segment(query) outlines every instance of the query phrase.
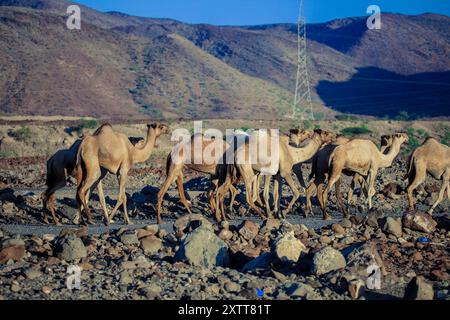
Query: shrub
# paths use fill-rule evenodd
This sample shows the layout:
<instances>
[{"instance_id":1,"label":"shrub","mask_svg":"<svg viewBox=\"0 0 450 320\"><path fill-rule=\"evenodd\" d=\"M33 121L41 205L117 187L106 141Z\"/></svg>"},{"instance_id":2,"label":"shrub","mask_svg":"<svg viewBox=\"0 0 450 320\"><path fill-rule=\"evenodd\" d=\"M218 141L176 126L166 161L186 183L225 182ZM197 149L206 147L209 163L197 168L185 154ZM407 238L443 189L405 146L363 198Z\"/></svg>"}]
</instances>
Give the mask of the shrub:
<instances>
[{"instance_id":1,"label":"shrub","mask_svg":"<svg viewBox=\"0 0 450 320\"><path fill-rule=\"evenodd\" d=\"M449 146L450 146L450 131L446 131L446 132L442 139L441 138L441 143L446 145Z\"/></svg>"},{"instance_id":2,"label":"shrub","mask_svg":"<svg viewBox=\"0 0 450 320\"><path fill-rule=\"evenodd\" d=\"M340 121L351 121L349 122L357 121L358 119L358 117L353 115L347 114L338 114L340 115L336 115L335 118Z\"/></svg>"},{"instance_id":3,"label":"shrub","mask_svg":"<svg viewBox=\"0 0 450 320\"><path fill-rule=\"evenodd\" d=\"M361 125L363 126L355 127L348 127L341 130L341 134L345 136L351 136L363 134L367 134L371 133L371 130L365 125Z\"/></svg>"},{"instance_id":4,"label":"shrub","mask_svg":"<svg viewBox=\"0 0 450 320\"><path fill-rule=\"evenodd\" d=\"M20 141L25 141L31 139L32 135L31 129L30 128L26 126L22 126L22 127L16 130L12 133L12 136L16 139Z\"/></svg>"},{"instance_id":5,"label":"shrub","mask_svg":"<svg viewBox=\"0 0 450 320\"><path fill-rule=\"evenodd\" d=\"M98 125L98 121L94 119L82 119L77 129L78 134L82 134L82 132L86 129L95 129Z\"/></svg>"}]
</instances>

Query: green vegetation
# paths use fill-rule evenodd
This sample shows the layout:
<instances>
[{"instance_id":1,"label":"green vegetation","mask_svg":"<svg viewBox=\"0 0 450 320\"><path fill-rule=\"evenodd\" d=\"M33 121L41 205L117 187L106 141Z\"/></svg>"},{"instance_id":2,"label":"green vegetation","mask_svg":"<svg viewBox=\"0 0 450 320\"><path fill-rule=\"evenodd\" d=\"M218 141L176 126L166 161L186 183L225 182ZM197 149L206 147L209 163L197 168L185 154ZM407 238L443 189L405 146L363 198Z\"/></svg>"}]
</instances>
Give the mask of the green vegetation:
<instances>
[{"instance_id":1,"label":"green vegetation","mask_svg":"<svg viewBox=\"0 0 450 320\"><path fill-rule=\"evenodd\" d=\"M80 134L81 135L84 130L87 129L93 129L97 128L98 124L98 121L94 119L81 119L81 121L77 129L78 134Z\"/></svg>"},{"instance_id":2,"label":"green vegetation","mask_svg":"<svg viewBox=\"0 0 450 320\"><path fill-rule=\"evenodd\" d=\"M0 159L3 159L15 157L17 156L14 152L8 151L0 151Z\"/></svg>"},{"instance_id":3,"label":"green vegetation","mask_svg":"<svg viewBox=\"0 0 450 320\"><path fill-rule=\"evenodd\" d=\"M303 122L303 128L306 130L308 130L312 128L313 126L312 122L310 120L306 120L304 121Z\"/></svg>"},{"instance_id":4,"label":"green vegetation","mask_svg":"<svg viewBox=\"0 0 450 320\"><path fill-rule=\"evenodd\" d=\"M358 120L358 117L354 115L348 114L338 114L340 115L336 115L335 118L340 121L348 121L353 122Z\"/></svg>"},{"instance_id":5,"label":"green vegetation","mask_svg":"<svg viewBox=\"0 0 450 320\"><path fill-rule=\"evenodd\" d=\"M16 140L21 141L26 141L30 139L31 139L32 135L31 129L30 128L26 126L22 126L22 127L14 131L13 131L12 135Z\"/></svg>"},{"instance_id":6,"label":"green vegetation","mask_svg":"<svg viewBox=\"0 0 450 320\"><path fill-rule=\"evenodd\" d=\"M362 125L358 127L348 127L341 130L341 134L345 136L352 136L371 133L371 130L366 126L368 125Z\"/></svg>"},{"instance_id":7,"label":"green vegetation","mask_svg":"<svg viewBox=\"0 0 450 320\"><path fill-rule=\"evenodd\" d=\"M444 135L442 139L441 138L441 143L446 145L449 146L450 146L450 131L447 130Z\"/></svg>"}]
</instances>

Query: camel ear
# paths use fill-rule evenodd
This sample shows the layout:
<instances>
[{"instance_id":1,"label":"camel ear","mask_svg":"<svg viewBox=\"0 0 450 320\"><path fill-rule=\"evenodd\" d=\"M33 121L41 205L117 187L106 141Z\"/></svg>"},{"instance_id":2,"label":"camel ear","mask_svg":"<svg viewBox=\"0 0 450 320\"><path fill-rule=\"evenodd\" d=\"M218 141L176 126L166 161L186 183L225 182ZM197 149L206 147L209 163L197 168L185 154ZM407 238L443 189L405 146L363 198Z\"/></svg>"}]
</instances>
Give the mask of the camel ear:
<instances>
[{"instance_id":1,"label":"camel ear","mask_svg":"<svg viewBox=\"0 0 450 320\"><path fill-rule=\"evenodd\" d=\"M289 133L290 131L290 134L297 135L299 133L299 129L290 129Z\"/></svg>"},{"instance_id":2,"label":"camel ear","mask_svg":"<svg viewBox=\"0 0 450 320\"><path fill-rule=\"evenodd\" d=\"M147 127L150 128L156 129L157 128L157 124L155 123L151 123L153 124L148 124Z\"/></svg>"},{"instance_id":3,"label":"camel ear","mask_svg":"<svg viewBox=\"0 0 450 320\"><path fill-rule=\"evenodd\" d=\"M320 129L315 129L314 132L318 134L322 134L324 132Z\"/></svg>"}]
</instances>

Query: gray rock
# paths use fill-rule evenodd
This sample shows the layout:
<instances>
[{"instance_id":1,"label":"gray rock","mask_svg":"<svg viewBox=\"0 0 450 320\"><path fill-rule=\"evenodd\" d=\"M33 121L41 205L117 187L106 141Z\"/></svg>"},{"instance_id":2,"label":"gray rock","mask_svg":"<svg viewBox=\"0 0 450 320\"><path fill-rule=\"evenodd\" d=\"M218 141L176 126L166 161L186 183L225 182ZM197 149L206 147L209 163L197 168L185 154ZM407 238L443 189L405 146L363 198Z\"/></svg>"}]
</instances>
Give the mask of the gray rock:
<instances>
[{"instance_id":1,"label":"gray rock","mask_svg":"<svg viewBox=\"0 0 450 320\"><path fill-rule=\"evenodd\" d=\"M307 252L307 249L303 243L294 236L294 232L290 232L280 236L274 243L272 247L272 254L277 258L284 262L297 262L302 252Z\"/></svg>"},{"instance_id":2,"label":"gray rock","mask_svg":"<svg viewBox=\"0 0 450 320\"><path fill-rule=\"evenodd\" d=\"M233 293L237 293L241 291L241 286L238 284L234 282L229 281L224 284L224 289L228 292Z\"/></svg>"},{"instance_id":3,"label":"gray rock","mask_svg":"<svg viewBox=\"0 0 450 320\"><path fill-rule=\"evenodd\" d=\"M125 232L120 236L120 240L124 245L128 246L139 245L140 243L138 238L135 232L134 231L132 232Z\"/></svg>"},{"instance_id":4,"label":"gray rock","mask_svg":"<svg viewBox=\"0 0 450 320\"><path fill-rule=\"evenodd\" d=\"M402 236L402 225L400 219L395 219L391 217L387 217L385 220L383 227L383 231L389 234L391 234L398 238Z\"/></svg>"},{"instance_id":5,"label":"gray rock","mask_svg":"<svg viewBox=\"0 0 450 320\"><path fill-rule=\"evenodd\" d=\"M152 300L156 299L156 298L160 297L162 290L162 289L159 285L153 284L151 284L141 289L142 293L146 296L147 299Z\"/></svg>"},{"instance_id":6,"label":"gray rock","mask_svg":"<svg viewBox=\"0 0 450 320\"><path fill-rule=\"evenodd\" d=\"M435 231L437 224L429 214L422 212L411 212L403 215L402 219L403 227L422 232L431 233Z\"/></svg>"},{"instance_id":7,"label":"gray rock","mask_svg":"<svg viewBox=\"0 0 450 320\"><path fill-rule=\"evenodd\" d=\"M212 225L203 215L199 214L189 214L181 217L176 220L173 225L173 230L174 228L175 233L187 233L201 226L207 229L213 230L213 226Z\"/></svg>"},{"instance_id":8,"label":"gray rock","mask_svg":"<svg viewBox=\"0 0 450 320\"><path fill-rule=\"evenodd\" d=\"M154 236L150 236L141 239L141 248L143 249L146 254L153 255L157 253L163 246L162 241L158 238Z\"/></svg>"},{"instance_id":9,"label":"gray rock","mask_svg":"<svg viewBox=\"0 0 450 320\"><path fill-rule=\"evenodd\" d=\"M287 293L290 297L295 298L303 298L307 300L322 300L321 296L320 295L314 288L307 284L301 283L299 284L295 284L288 288Z\"/></svg>"},{"instance_id":10,"label":"gray rock","mask_svg":"<svg viewBox=\"0 0 450 320\"><path fill-rule=\"evenodd\" d=\"M25 246L25 241L20 238L10 238L12 239L8 239L2 242L2 244L1 248L5 248L11 246Z\"/></svg>"},{"instance_id":11,"label":"gray rock","mask_svg":"<svg viewBox=\"0 0 450 320\"><path fill-rule=\"evenodd\" d=\"M404 299L409 300L433 300L434 294L433 286L425 281L425 280L422 276L418 276L413 278L406 287L405 292Z\"/></svg>"},{"instance_id":12,"label":"gray rock","mask_svg":"<svg viewBox=\"0 0 450 320\"><path fill-rule=\"evenodd\" d=\"M180 246L175 256L175 260L180 261L186 261L192 265L205 267L209 268L215 266L228 266L229 262L229 253L227 244L219 238L207 227L202 226L196 229L182 239Z\"/></svg>"},{"instance_id":13,"label":"gray rock","mask_svg":"<svg viewBox=\"0 0 450 320\"><path fill-rule=\"evenodd\" d=\"M56 245L56 254L59 259L67 261L73 261L81 259L87 257L87 252L86 248L80 238L76 237L72 235L68 235L59 239Z\"/></svg>"},{"instance_id":14,"label":"gray rock","mask_svg":"<svg viewBox=\"0 0 450 320\"><path fill-rule=\"evenodd\" d=\"M325 274L329 272L343 268L347 265L344 257L341 252L335 249L330 246L327 246L314 254L313 261L312 270L314 274L318 275Z\"/></svg>"},{"instance_id":15,"label":"gray rock","mask_svg":"<svg viewBox=\"0 0 450 320\"><path fill-rule=\"evenodd\" d=\"M24 274L27 279L33 280L38 278L42 276L42 273L38 270L30 268L25 271Z\"/></svg>"}]
</instances>

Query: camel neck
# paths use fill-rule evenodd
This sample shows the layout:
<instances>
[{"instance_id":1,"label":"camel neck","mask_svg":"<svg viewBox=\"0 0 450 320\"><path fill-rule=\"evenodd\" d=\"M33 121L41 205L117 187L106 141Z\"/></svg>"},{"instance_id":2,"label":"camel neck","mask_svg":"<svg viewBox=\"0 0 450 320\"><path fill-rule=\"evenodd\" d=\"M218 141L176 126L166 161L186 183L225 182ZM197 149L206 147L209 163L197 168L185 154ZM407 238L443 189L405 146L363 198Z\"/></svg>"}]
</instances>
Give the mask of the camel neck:
<instances>
[{"instance_id":1,"label":"camel neck","mask_svg":"<svg viewBox=\"0 0 450 320\"><path fill-rule=\"evenodd\" d=\"M133 163L138 163L145 162L150 156L153 150L156 140L156 134L150 129L149 128L147 135L146 141L144 145L141 148L137 147L133 147L132 157L133 161Z\"/></svg>"},{"instance_id":2,"label":"camel neck","mask_svg":"<svg viewBox=\"0 0 450 320\"><path fill-rule=\"evenodd\" d=\"M301 148L295 147L288 145L288 149L290 156L291 154L292 159L295 164L303 162L308 160L312 158L314 155L319 149L322 143L320 136L316 135L309 141L307 145Z\"/></svg>"},{"instance_id":3,"label":"camel neck","mask_svg":"<svg viewBox=\"0 0 450 320\"><path fill-rule=\"evenodd\" d=\"M401 146L400 142L397 140L395 140L387 153L383 154L382 152L379 152L381 161L380 163L380 167L390 167L397 156L400 150L400 146Z\"/></svg>"}]
</instances>

